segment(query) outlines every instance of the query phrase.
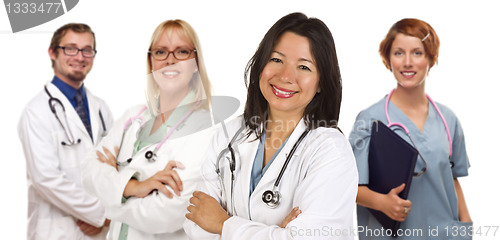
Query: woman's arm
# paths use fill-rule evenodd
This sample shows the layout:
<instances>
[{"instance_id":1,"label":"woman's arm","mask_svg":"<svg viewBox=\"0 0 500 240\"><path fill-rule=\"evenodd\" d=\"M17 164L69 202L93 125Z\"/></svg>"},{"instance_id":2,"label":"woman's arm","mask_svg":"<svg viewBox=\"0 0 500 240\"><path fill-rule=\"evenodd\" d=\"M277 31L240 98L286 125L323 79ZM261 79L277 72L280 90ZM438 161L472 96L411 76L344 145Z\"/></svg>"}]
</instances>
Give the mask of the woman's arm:
<instances>
[{"instance_id":1,"label":"woman's arm","mask_svg":"<svg viewBox=\"0 0 500 240\"><path fill-rule=\"evenodd\" d=\"M472 220L469 214L469 212L466 204L464 195L460 184L457 178L454 179L454 184L457 195L458 204L459 220L462 222L472 222Z\"/></svg>"},{"instance_id":2,"label":"woman's arm","mask_svg":"<svg viewBox=\"0 0 500 240\"><path fill-rule=\"evenodd\" d=\"M133 178L128 181L123 192L123 197L136 197L143 198L149 195L153 190L157 190L165 194L169 198L173 198L173 194L167 189L165 185L169 186L177 196L180 196L180 191L182 191L182 182L178 174L173 168L185 169L184 165L180 162L174 161L169 161L166 167L144 181L140 181ZM103 147L103 152L97 151L97 159L101 162L109 165L118 170L117 162L115 156L118 154L119 150L118 146L115 146L115 154L111 153L112 152L105 147Z\"/></svg>"},{"instance_id":3,"label":"woman's arm","mask_svg":"<svg viewBox=\"0 0 500 240\"><path fill-rule=\"evenodd\" d=\"M276 225L267 225L239 217L225 221L222 237L229 239L239 237L243 239L311 239L306 233L317 232L323 232L313 237L313 239L353 239L354 235L350 231L354 229L353 222L353 215L358 183L358 177L354 157L350 147L344 136L335 129L324 129L308 133L310 134L304 141L305 148L299 153L302 157L301 170L294 174L300 174L298 183L294 191L292 205L301 207L302 213L284 229ZM259 212L265 216L266 212Z\"/></svg>"},{"instance_id":4,"label":"woman's arm","mask_svg":"<svg viewBox=\"0 0 500 240\"><path fill-rule=\"evenodd\" d=\"M121 205L121 200L123 195L123 191L127 183L132 177L136 171L132 169L125 168L118 172L115 166L109 163L103 163L100 157L97 153L100 152L106 154L114 155L109 151L112 150L116 151L115 146L119 146L122 140L125 122L132 116L136 115L140 111L139 107L136 107L129 110L118 120L115 123L113 127L109 132L107 136L103 138L96 148L92 151L88 153L82 164L82 184L89 193L99 198L100 201L107 207ZM107 152L103 149L109 149Z\"/></svg>"},{"instance_id":5,"label":"woman's arm","mask_svg":"<svg viewBox=\"0 0 500 240\"><path fill-rule=\"evenodd\" d=\"M118 206L107 208L108 217L113 220L126 223L131 227L144 232L153 233L169 233L178 231L182 229L182 225L185 219L185 211L188 205L188 201L200 180L200 164L205 152L208 147L208 141L213 133L213 129L206 129L206 130L175 140L170 143L170 147L177 146L183 148L177 150L175 154L167 156L159 154L160 158L174 157L178 162L174 161L170 161L164 170L158 172L153 176L146 180L142 181L132 180L127 183L122 193L126 196L131 195L136 196L129 198L123 203ZM159 189L159 191L154 191L149 195L150 189ZM196 145L197 151L189 150ZM128 191L135 187L138 192ZM163 190L176 194L165 194ZM172 186L180 186L175 191ZM129 167L129 168L140 167L140 165Z\"/></svg>"},{"instance_id":6,"label":"woman's arm","mask_svg":"<svg viewBox=\"0 0 500 240\"><path fill-rule=\"evenodd\" d=\"M218 180L218 176L216 172L216 166L217 157L220 151L221 150L219 146L227 146L227 140L222 131L218 131L213 137L210 145L205 156L207 156L202 165L201 170L201 180L196 187L196 191L202 192L211 197L218 203L218 207L221 208L222 198L222 186ZM203 229L197 224L190 220L188 216L185 216L186 220L184 222L183 226L186 233L190 239L206 239L215 240L220 239L220 234L215 234L208 232Z\"/></svg>"}]
</instances>

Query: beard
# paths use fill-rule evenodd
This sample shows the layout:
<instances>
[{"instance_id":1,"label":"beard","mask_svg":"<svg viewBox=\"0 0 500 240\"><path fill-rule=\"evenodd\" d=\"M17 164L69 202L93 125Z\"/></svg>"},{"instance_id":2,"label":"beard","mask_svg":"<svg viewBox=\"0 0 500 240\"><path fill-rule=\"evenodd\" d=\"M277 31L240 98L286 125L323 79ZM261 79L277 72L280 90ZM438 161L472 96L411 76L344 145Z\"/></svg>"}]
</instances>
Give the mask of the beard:
<instances>
[{"instance_id":1,"label":"beard","mask_svg":"<svg viewBox=\"0 0 500 240\"><path fill-rule=\"evenodd\" d=\"M82 82L85 78L86 76L87 75L82 72L72 72L74 73L69 73L67 76L69 80L76 82Z\"/></svg>"}]
</instances>

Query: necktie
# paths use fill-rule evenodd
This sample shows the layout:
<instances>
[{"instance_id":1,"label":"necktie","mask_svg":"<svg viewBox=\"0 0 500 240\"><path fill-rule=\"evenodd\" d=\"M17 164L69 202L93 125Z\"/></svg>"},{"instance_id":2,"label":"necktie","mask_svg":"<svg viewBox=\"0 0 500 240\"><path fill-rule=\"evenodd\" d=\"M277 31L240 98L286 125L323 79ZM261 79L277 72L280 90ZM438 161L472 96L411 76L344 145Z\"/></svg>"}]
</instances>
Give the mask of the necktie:
<instances>
[{"instance_id":1,"label":"necktie","mask_svg":"<svg viewBox=\"0 0 500 240\"><path fill-rule=\"evenodd\" d=\"M76 102L76 106L75 109L85 127L90 137L92 138L92 134L91 127L89 120L85 111L85 110L82 93L80 91L76 91L74 98Z\"/></svg>"}]
</instances>

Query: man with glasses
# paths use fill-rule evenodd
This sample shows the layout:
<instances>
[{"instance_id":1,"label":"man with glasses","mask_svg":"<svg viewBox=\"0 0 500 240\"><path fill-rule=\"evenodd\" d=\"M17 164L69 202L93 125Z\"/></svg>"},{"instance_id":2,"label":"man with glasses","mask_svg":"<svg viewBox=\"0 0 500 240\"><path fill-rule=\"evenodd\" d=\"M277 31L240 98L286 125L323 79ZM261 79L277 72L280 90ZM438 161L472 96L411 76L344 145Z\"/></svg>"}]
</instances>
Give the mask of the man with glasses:
<instances>
[{"instance_id":1,"label":"man with glasses","mask_svg":"<svg viewBox=\"0 0 500 240\"><path fill-rule=\"evenodd\" d=\"M35 98L30 101L23 112L18 126L18 130L25 154L28 177L28 239L104 239L107 229L103 231L103 227L110 223L105 218L103 205L96 198L88 194L81 185L81 178L80 167L86 156L97 144L105 134L106 129L110 129L113 121L111 113L106 103L93 95L84 86L84 80L91 69L97 52L94 33L88 25L71 23L63 26L54 33L48 51L54 71L54 77Z\"/></svg>"}]
</instances>

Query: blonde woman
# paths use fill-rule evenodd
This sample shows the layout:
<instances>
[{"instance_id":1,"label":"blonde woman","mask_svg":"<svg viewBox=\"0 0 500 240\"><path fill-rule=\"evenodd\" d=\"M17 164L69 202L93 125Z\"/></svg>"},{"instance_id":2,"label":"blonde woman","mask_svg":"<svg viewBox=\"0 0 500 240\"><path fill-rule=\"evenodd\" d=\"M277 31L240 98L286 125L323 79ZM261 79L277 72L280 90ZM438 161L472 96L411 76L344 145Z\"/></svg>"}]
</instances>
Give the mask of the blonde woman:
<instances>
[{"instance_id":1,"label":"blonde woman","mask_svg":"<svg viewBox=\"0 0 500 240\"><path fill-rule=\"evenodd\" d=\"M199 177L201 161L211 138L211 118L207 100L211 95L211 86L207 76L198 39L195 32L189 24L181 20L169 20L160 24L153 34L148 53L147 105L133 107L127 111L97 148L97 152L88 157L83 176L83 181L87 190L101 199L106 208L107 218L111 219L110 239L187 239L182 226L186 207Z\"/></svg>"}]
</instances>

